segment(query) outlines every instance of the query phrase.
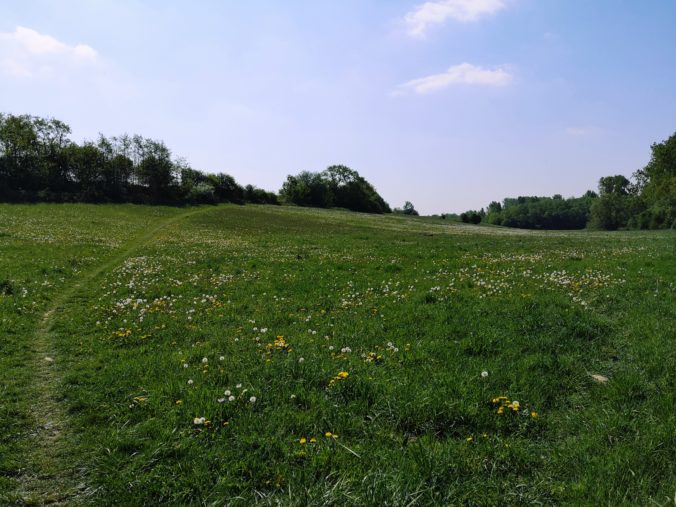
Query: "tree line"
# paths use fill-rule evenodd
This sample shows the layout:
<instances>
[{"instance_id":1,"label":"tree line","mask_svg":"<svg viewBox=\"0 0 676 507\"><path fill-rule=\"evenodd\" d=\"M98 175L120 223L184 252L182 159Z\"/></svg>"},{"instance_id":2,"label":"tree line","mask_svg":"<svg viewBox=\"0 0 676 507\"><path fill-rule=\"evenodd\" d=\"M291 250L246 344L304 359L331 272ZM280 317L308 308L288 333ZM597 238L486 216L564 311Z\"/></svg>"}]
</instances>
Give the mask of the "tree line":
<instances>
[{"instance_id":1,"label":"tree line","mask_svg":"<svg viewBox=\"0 0 676 507\"><path fill-rule=\"evenodd\" d=\"M470 210L461 214L459 220L469 223L486 223L511 227L531 229L578 229L589 228L609 230L627 229L651 229L676 228L676 133L665 141L651 145L651 158L648 164L634 173L631 180L622 175L607 176L599 179L598 192L589 190L583 196L564 199L560 194L550 197L524 196L503 199L502 203L494 201L489 204L486 210Z\"/></svg>"},{"instance_id":2,"label":"tree line","mask_svg":"<svg viewBox=\"0 0 676 507\"><path fill-rule=\"evenodd\" d=\"M355 171L345 166L335 165L319 173L304 171L295 176L288 176L279 193L269 192L251 185L241 186L232 176L223 173L207 174L192 168L186 160L174 157L164 142L135 135L123 135L116 137L99 136L96 141L86 141L79 145L70 139L71 128L57 119L25 115L0 114L0 200L13 202L26 201L79 202L125 202L174 205L225 202L275 204L282 202L301 206L338 207L371 213L387 213L391 211L389 206L370 183Z\"/></svg>"},{"instance_id":3,"label":"tree line","mask_svg":"<svg viewBox=\"0 0 676 507\"><path fill-rule=\"evenodd\" d=\"M391 208L371 184L356 171L343 165L334 165L321 172L302 171L296 175L289 175L278 193L269 192L251 185L241 186L232 176L223 173L209 174L193 169L185 159L175 158L163 142L136 135L104 136L78 144L70 140L71 127L56 119L25 115L0 114L0 201L102 202L125 202L180 205L218 202L277 204L283 203L324 208L335 207L370 213L391 213ZM598 192L588 191L582 196L564 199L560 194L550 197L523 196L490 203L486 210L470 210L459 215L458 220L469 223L485 222L502 226L535 229L581 229L587 227L611 230L622 228L652 229L676 227L676 133L666 140L652 145L650 163L634 173L631 180L621 175L600 178ZM414 207L408 200L403 207L394 209L394 213L418 215Z\"/></svg>"},{"instance_id":4,"label":"tree line","mask_svg":"<svg viewBox=\"0 0 676 507\"><path fill-rule=\"evenodd\" d=\"M277 195L249 185L242 187L228 174L206 174L194 169L183 159L173 157L168 147L162 142L137 135L113 137L100 136L97 140L77 144L69 138L71 128L59 120L26 115L0 115L0 199L6 201L101 202L123 202L167 204L234 202L277 203Z\"/></svg>"}]
</instances>

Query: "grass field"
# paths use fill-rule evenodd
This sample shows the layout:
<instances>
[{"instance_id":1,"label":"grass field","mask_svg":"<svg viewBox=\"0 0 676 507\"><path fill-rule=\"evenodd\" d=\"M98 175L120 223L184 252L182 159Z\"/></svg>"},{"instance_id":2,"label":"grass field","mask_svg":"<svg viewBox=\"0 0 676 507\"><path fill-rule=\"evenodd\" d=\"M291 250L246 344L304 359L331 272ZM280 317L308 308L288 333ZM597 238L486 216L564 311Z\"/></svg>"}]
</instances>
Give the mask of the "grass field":
<instances>
[{"instance_id":1,"label":"grass field","mask_svg":"<svg viewBox=\"0 0 676 507\"><path fill-rule=\"evenodd\" d=\"M184 209L107 205L0 205L0 504L129 505L249 505L253 503L293 505L673 505L675 498L676 417L674 394L676 307L676 235L672 232L526 232L393 216L367 216L348 212L260 206L226 206Z\"/></svg>"}]
</instances>

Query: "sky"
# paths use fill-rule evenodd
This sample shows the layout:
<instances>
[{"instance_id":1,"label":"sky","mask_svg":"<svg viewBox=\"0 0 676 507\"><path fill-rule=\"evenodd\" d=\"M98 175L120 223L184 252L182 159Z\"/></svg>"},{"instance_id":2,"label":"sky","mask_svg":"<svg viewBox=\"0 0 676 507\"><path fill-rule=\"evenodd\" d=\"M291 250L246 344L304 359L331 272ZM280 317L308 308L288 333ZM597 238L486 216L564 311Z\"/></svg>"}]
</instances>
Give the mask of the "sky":
<instances>
[{"instance_id":1,"label":"sky","mask_svg":"<svg viewBox=\"0 0 676 507\"><path fill-rule=\"evenodd\" d=\"M580 195L596 186L601 175L630 174L648 163L651 145L676 132L676 1L668 0L252 0L193 1L157 0L3 0L0 6L0 112L55 117L71 125L75 142L130 132L165 141L174 154L202 171L231 173L239 182L277 191L288 174L322 170L333 164L346 164L365 177L394 208L409 200L424 215L483 208L492 201L519 195Z\"/></svg>"}]
</instances>

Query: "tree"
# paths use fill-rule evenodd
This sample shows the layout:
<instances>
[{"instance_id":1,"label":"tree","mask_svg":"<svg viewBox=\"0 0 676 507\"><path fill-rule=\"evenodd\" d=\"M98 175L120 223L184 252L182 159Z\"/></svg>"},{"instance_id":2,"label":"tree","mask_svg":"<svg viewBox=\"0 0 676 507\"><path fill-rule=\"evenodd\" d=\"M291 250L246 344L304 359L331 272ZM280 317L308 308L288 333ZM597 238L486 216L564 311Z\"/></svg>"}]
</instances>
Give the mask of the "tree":
<instances>
[{"instance_id":1,"label":"tree","mask_svg":"<svg viewBox=\"0 0 676 507\"><path fill-rule=\"evenodd\" d=\"M388 205L376 191L373 186L355 171L343 165L334 165L319 173L304 171L295 176L289 175L280 190L280 195L284 201L301 206L328 207L340 207L352 210L373 213L386 213L391 211Z\"/></svg>"},{"instance_id":2,"label":"tree","mask_svg":"<svg viewBox=\"0 0 676 507\"><path fill-rule=\"evenodd\" d=\"M298 175L294 176L289 175L283 185L280 194L286 202L292 203L300 206L323 207L329 207L333 205L333 198L327 181L323 178L321 174L307 171L302 171Z\"/></svg>"},{"instance_id":3,"label":"tree","mask_svg":"<svg viewBox=\"0 0 676 507\"><path fill-rule=\"evenodd\" d=\"M608 194L619 195L617 196L626 195L630 195L631 183L624 175L616 175L614 176L609 176L600 178L599 183L599 192L601 197Z\"/></svg>"},{"instance_id":4,"label":"tree","mask_svg":"<svg viewBox=\"0 0 676 507\"><path fill-rule=\"evenodd\" d=\"M590 225L594 228L598 228L608 230L614 230L626 226L630 217L630 212L631 204L630 195L632 192L631 182L623 175L617 175L613 176L603 177L599 179L599 198L594 200L591 206L590 213Z\"/></svg>"},{"instance_id":5,"label":"tree","mask_svg":"<svg viewBox=\"0 0 676 507\"><path fill-rule=\"evenodd\" d=\"M651 158L648 164L634 174L640 196L645 208L634 220L632 225L644 228L653 228L676 227L676 132L666 140L661 143L654 143L651 147Z\"/></svg>"},{"instance_id":6,"label":"tree","mask_svg":"<svg viewBox=\"0 0 676 507\"><path fill-rule=\"evenodd\" d=\"M19 116L9 115L0 118L0 154L2 161L0 168L0 178L4 180L11 186L18 190L38 190L44 186L46 177L41 171L42 167L38 163L39 159L38 136L32 117L25 115Z\"/></svg>"},{"instance_id":7,"label":"tree","mask_svg":"<svg viewBox=\"0 0 676 507\"><path fill-rule=\"evenodd\" d=\"M214 187L216 196L219 202L223 202L244 203L244 190L235 180L232 176L220 173L215 175L209 175L208 178Z\"/></svg>"},{"instance_id":8,"label":"tree","mask_svg":"<svg viewBox=\"0 0 676 507\"><path fill-rule=\"evenodd\" d=\"M138 167L138 173L141 183L147 187L152 198L155 203L166 203L173 200L171 189L175 182L175 166L171 159L171 155L169 150L162 142L147 140L141 147L143 158Z\"/></svg>"},{"instance_id":9,"label":"tree","mask_svg":"<svg viewBox=\"0 0 676 507\"><path fill-rule=\"evenodd\" d=\"M416 216L420 215L419 214L415 209L413 204L409 201L406 201L402 209L399 209L395 210L395 212L407 215Z\"/></svg>"},{"instance_id":10,"label":"tree","mask_svg":"<svg viewBox=\"0 0 676 507\"><path fill-rule=\"evenodd\" d=\"M66 150L66 155L68 170L71 175L78 186L81 199L87 201L94 201L102 198L103 184L103 169L105 162L103 153L93 143L87 143L82 146L74 144L70 146Z\"/></svg>"}]
</instances>

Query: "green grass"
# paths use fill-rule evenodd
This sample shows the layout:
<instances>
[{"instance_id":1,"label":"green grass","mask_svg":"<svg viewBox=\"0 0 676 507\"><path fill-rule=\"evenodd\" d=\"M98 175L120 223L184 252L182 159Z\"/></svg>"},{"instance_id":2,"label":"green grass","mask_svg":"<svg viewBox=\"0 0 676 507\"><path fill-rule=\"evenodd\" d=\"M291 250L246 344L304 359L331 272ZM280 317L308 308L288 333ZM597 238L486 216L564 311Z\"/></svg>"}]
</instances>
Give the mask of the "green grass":
<instances>
[{"instance_id":1,"label":"green grass","mask_svg":"<svg viewBox=\"0 0 676 507\"><path fill-rule=\"evenodd\" d=\"M669 505L675 494L674 348L676 269L674 232L564 233L525 232L395 216L369 216L346 212L258 206L179 209L126 206L0 206L0 503L63 503L93 505L248 505L254 503L296 505L502 505L506 504ZM521 407L498 414L497 396L519 401ZM50 437L46 422L55 421L58 428ZM606 384L594 381L592 373L608 377Z\"/></svg>"}]
</instances>

